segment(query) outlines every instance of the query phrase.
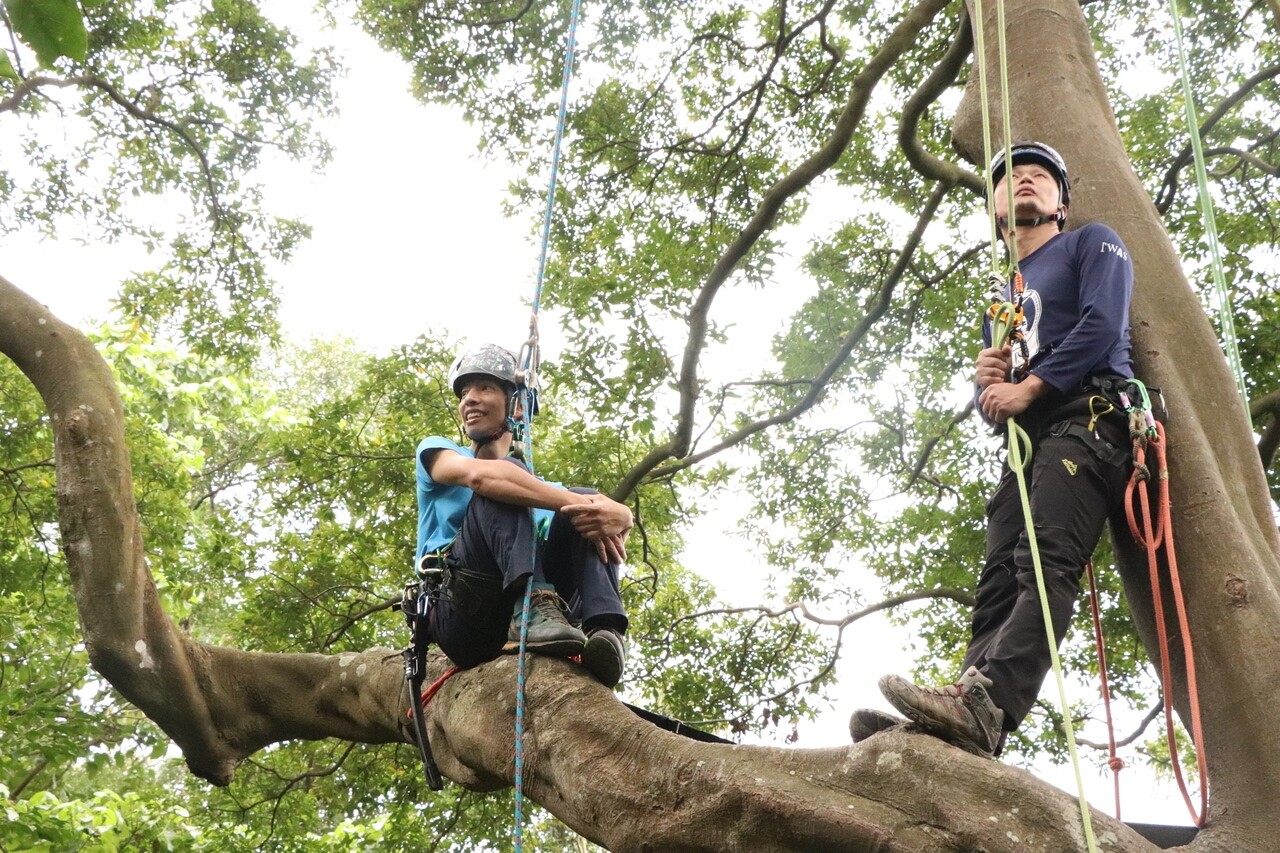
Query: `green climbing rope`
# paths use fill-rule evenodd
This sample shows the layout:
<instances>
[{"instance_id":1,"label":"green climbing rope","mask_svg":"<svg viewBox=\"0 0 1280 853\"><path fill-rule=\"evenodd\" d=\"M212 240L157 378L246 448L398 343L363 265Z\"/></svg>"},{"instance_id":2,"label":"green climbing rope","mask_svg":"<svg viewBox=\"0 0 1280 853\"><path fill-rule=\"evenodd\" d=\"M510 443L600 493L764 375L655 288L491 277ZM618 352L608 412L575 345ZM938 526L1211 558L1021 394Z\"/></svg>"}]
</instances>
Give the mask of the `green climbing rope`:
<instances>
[{"instance_id":1,"label":"green climbing rope","mask_svg":"<svg viewBox=\"0 0 1280 853\"><path fill-rule=\"evenodd\" d=\"M1206 240L1210 250L1212 273L1218 305L1219 323L1225 353L1236 382L1246 415L1252 428L1249 400L1224 273L1213 205L1209 192L1206 167L1183 38L1181 20L1176 0L1170 0L1170 4L1189 134L1191 141Z\"/></svg>"},{"instance_id":2,"label":"green climbing rope","mask_svg":"<svg viewBox=\"0 0 1280 853\"><path fill-rule=\"evenodd\" d=\"M1073 722L1052 620L1025 475L1031 449L1030 438L1011 416L1007 421L1009 465L1017 480L1052 666L1062 711L1066 738L1075 778L1083 831L1088 853L1097 853L1097 843L1092 825L1090 809L1085 792ZM996 0L998 55L1002 90L1001 105L1007 176L1012 172L1012 141L1005 20L1003 0ZM990 164L993 158L988 119L990 109L985 74L984 21L982 0L975 0L975 47L978 52L985 163ZM1003 347L1021 319L1020 307L1006 301L992 312L992 347ZM995 243L999 236L993 203L987 203L993 241L993 279L998 276L1002 283L1008 280L1010 270L1001 268ZM1012 260L1012 273L1020 280L1015 233L1010 230L1008 255ZM1013 182L1007 179L1006 186L1009 196L1008 209L1012 217L1014 209ZM995 197L989 165L986 180L989 200Z\"/></svg>"}]
</instances>

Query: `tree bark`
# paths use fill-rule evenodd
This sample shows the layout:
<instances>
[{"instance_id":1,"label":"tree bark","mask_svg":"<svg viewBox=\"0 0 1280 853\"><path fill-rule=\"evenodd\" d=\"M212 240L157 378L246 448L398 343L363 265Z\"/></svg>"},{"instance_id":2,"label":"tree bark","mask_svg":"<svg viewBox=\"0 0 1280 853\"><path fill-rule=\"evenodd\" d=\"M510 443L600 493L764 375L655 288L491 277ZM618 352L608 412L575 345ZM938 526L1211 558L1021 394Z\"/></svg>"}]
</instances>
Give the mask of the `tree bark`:
<instances>
[{"instance_id":1,"label":"tree bark","mask_svg":"<svg viewBox=\"0 0 1280 853\"><path fill-rule=\"evenodd\" d=\"M1005 5L1013 140L1040 139L1061 151L1068 165L1073 189L1068 228L1101 220L1118 231L1134 259L1135 285L1131 314L1136 370L1147 385L1160 388L1169 404L1168 446L1178 565L1191 626L1211 783L1210 821L1193 849L1236 851L1273 849L1280 832L1280 736L1272 724L1280 669L1280 539L1265 479L1243 405L1206 315L1182 272L1179 259L1151 201L1130 164L1109 105L1080 6L1069 0L1010 0ZM1150 656L1158 661L1146 560L1127 531L1113 531L1126 593ZM982 163L981 108L975 69L953 127L957 148L974 162ZM987 80L1000 80L994 3L985 7ZM1189 725L1181 643L1174 639L1174 689L1183 719ZM995 144L1003 144L999 96L989 106Z\"/></svg>"}]
</instances>

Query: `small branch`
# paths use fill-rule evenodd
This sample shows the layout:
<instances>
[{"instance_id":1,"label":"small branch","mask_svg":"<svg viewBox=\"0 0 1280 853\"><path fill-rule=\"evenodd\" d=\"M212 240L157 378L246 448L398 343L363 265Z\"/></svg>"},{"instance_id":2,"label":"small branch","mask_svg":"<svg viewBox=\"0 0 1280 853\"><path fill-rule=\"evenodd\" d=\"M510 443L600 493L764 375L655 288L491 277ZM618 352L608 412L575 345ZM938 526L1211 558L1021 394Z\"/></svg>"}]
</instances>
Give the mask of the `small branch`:
<instances>
[{"instance_id":1,"label":"small branch","mask_svg":"<svg viewBox=\"0 0 1280 853\"><path fill-rule=\"evenodd\" d=\"M676 423L668 441L655 447L623 477L614 493L628 495L666 459L683 457L688 453L694 429L695 407L699 397L698 364L710 328L709 313L715 298L742 261L756 244L773 226L784 204L833 166L844 152L861 121L870 98L879 80L914 43L919 34L947 5L946 0L923 0L906 14L853 81L850 95L832 133L821 148L771 187L761 199L753 216L723 252L706 277L689 313L689 332L679 375L680 402Z\"/></svg>"},{"instance_id":2,"label":"small branch","mask_svg":"<svg viewBox=\"0 0 1280 853\"><path fill-rule=\"evenodd\" d=\"M1160 716L1163 710L1163 703L1158 703L1149 710L1138 726L1136 730L1122 740L1116 741L1115 746L1122 747L1130 745L1143 735L1146 730L1155 719ZM1092 748L1109 751L1110 743L1100 743L1077 737L1079 743Z\"/></svg>"},{"instance_id":3,"label":"small branch","mask_svg":"<svg viewBox=\"0 0 1280 853\"><path fill-rule=\"evenodd\" d=\"M941 599L954 601L969 608L975 604L973 593L959 588L939 587L934 589L924 590L892 596L877 603L839 617L820 616L810 610L808 604L802 601L789 603L776 608L759 605L731 608L710 609L683 616L673 621L668 629L668 637L680 623L714 615L730 615L750 613L758 613L768 618L776 618L789 614L796 615L812 623L842 629L865 617L915 601Z\"/></svg>"},{"instance_id":4,"label":"small branch","mask_svg":"<svg viewBox=\"0 0 1280 853\"><path fill-rule=\"evenodd\" d=\"M644 479L653 480L669 477L678 472L744 441L751 436L770 427L793 420L821 401L829 381L889 308L894 290L909 267L910 259L923 237L924 232L944 197L951 189L951 185L939 184L917 220L916 228L908 239L897 262L885 277L871 307L854 329L846 335L840 347L816 378L808 381L810 389L803 399L788 409L773 416L748 424L723 439L711 448L688 456L651 471Z\"/></svg>"},{"instance_id":5,"label":"small branch","mask_svg":"<svg viewBox=\"0 0 1280 853\"><path fill-rule=\"evenodd\" d=\"M1217 108L1205 118L1198 129L1199 135L1203 139L1226 114L1254 91L1261 83L1280 75L1280 65L1273 65L1259 71L1249 78L1234 92L1218 104ZM1156 198L1155 205L1162 215L1168 212L1177 191L1179 173L1192 161L1194 153L1189 142L1171 162Z\"/></svg>"},{"instance_id":6,"label":"small branch","mask_svg":"<svg viewBox=\"0 0 1280 853\"><path fill-rule=\"evenodd\" d=\"M966 406L952 416L947 425L940 433L930 438L922 448L913 467L908 483L908 487L916 482L921 476L936 445L949 434L951 430L969 417L974 409L974 404L971 399Z\"/></svg>"},{"instance_id":7,"label":"small branch","mask_svg":"<svg viewBox=\"0 0 1280 853\"><path fill-rule=\"evenodd\" d=\"M14 785L9 794L9 799L15 802L20 799L22 793L38 776L50 763L50 759L46 757L41 757L31 769Z\"/></svg>"}]
</instances>

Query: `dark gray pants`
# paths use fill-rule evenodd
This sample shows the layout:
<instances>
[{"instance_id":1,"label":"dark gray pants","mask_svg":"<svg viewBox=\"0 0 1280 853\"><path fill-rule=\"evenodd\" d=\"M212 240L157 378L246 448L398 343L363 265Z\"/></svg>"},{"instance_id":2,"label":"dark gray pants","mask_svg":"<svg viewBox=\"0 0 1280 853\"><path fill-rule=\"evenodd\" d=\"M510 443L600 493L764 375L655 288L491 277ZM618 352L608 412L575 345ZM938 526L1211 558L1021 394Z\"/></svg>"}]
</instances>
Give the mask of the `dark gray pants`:
<instances>
[{"instance_id":1,"label":"dark gray pants","mask_svg":"<svg viewBox=\"0 0 1280 853\"><path fill-rule=\"evenodd\" d=\"M1029 481L1030 502L1052 620L1055 646L1065 637L1072 615L1082 573L1098 542L1106 519L1123 519L1123 496L1131 465L1115 461L1116 451L1128 446L1127 428L1116 419L1097 423L1098 439L1061 434L1063 423L1088 424L1086 414L1056 423L1035 442ZM977 587L970 642L961 671L973 665L994 681L989 696L1005 713L1004 730L1013 731L1028 713L1052 664L1016 476L1006 461L998 487L987 505L987 540L985 565Z\"/></svg>"},{"instance_id":2,"label":"dark gray pants","mask_svg":"<svg viewBox=\"0 0 1280 853\"><path fill-rule=\"evenodd\" d=\"M450 554L463 568L454 570L449 594L431 605L429 622L432 639L456 665L465 668L496 658L502 652L516 603L522 599L530 573L536 582L549 582L570 605L570 621L589 623L600 617L611 617L615 624L627 625L620 593L618 564L601 562L594 544L582 538L567 517L555 514L545 541L536 542L531 510L474 495ZM584 494L591 490L573 489Z\"/></svg>"}]
</instances>

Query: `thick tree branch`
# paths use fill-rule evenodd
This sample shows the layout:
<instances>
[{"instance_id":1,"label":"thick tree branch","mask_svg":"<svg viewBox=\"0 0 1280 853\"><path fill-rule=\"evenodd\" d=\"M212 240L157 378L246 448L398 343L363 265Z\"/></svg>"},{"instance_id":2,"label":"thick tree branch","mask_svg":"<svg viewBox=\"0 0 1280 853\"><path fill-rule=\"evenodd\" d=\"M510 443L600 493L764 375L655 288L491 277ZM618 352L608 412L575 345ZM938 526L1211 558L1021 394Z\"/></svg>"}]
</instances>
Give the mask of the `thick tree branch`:
<instances>
[{"instance_id":1,"label":"thick tree branch","mask_svg":"<svg viewBox=\"0 0 1280 853\"><path fill-rule=\"evenodd\" d=\"M918 141L917 134L920 120L926 109L954 84L972 49L972 35L967 8L963 7L958 30L947 51L932 71L904 104L898 132L899 145L911 165L924 177L948 184L963 185L981 195L984 186L981 178L970 171L933 155Z\"/></svg>"}]
</instances>

